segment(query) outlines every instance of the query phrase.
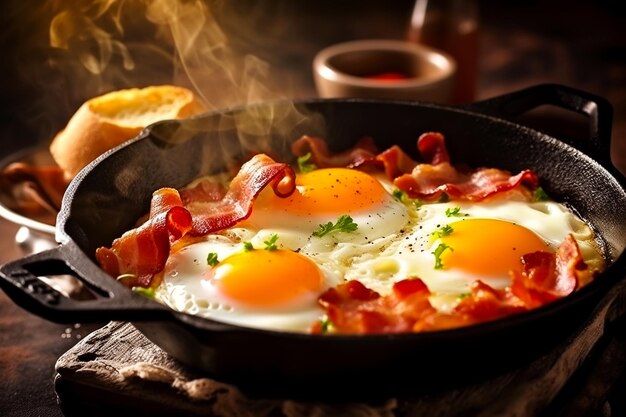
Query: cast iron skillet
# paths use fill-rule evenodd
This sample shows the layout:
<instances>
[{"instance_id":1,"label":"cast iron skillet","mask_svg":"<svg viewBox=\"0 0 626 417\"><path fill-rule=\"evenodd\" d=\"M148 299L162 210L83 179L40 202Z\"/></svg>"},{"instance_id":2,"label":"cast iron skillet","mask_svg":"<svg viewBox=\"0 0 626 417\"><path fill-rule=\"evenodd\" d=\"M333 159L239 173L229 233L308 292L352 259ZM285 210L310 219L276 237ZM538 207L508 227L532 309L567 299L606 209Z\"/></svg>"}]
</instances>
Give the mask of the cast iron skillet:
<instances>
[{"instance_id":1,"label":"cast iron skillet","mask_svg":"<svg viewBox=\"0 0 626 417\"><path fill-rule=\"evenodd\" d=\"M81 172L68 188L57 223L56 236L60 247L4 265L0 270L0 285L16 303L34 313L56 322L129 320L154 343L183 362L207 372L222 381L237 383L243 391L256 395L310 398L370 398L387 395L416 394L480 379L526 363L564 339L585 320L608 290L625 275L626 217L626 179L610 164L611 105L600 97L558 85L541 85L461 108L418 103L358 100L315 100L292 103L268 103L209 114L191 120L160 122L148 128L136 140L104 155ZM373 137L381 149L396 143L414 155L416 138L425 131L443 131L453 161L475 166L494 166L515 172L530 167L540 175L542 185L552 197L574 208L599 234L610 266L593 283L568 297L536 311L467 328L419 334L356 336L319 336L243 328L176 312L133 293L100 270L94 262L94 250L122 234L146 211L153 191L161 187L180 187L200 175L224 169L232 159L251 150L286 154L289 142L305 134L326 137L332 150L342 150L364 135ZM502 119L548 103L589 116L590 139L570 144ZM64 297L36 277L71 273L90 287L96 298L84 302Z\"/></svg>"}]
</instances>

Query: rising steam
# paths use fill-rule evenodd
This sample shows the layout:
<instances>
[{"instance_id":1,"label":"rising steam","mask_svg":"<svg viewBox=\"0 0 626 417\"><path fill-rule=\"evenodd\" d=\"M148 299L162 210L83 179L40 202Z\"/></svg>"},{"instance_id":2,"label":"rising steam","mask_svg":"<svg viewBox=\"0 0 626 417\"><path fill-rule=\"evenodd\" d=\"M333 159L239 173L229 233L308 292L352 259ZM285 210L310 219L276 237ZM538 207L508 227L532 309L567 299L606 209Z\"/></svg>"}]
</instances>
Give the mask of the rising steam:
<instances>
[{"instance_id":1,"label":"rising steam","mask_svg":"<svg viewBox=\"0 0 626 417\"><path fill-rule=\"evenodd\" d=\"M136 1L114 0L104 0L95 2L80 1L67 8L67 2L59 2L57 6L61 8L50 23L50 46L67 51L67 56L75 58L89 74L104 76L109 71L142 72L151 62L140 61L134 56L140 42L145 48L162 51L159 55L169 57L171 75L163 74L165 82L191 87L202 98L210 109L218 109L281 98L276 89L277 81L272 79L270 65L255 55L243 53L232 46L217 20L212 8L219 9L222 3L197 0L140 0ZM152 40L126 39L131 31L142 27L144 33L153 33ZM284 83L281 92L285 94Z\"/></svg>"},{"instance_id":2,"label":"rising steam","mask_svg":"<svg viewBox=\"0 0 626 417\"><path fill-rule=\"evenodd\" d=\"M216 16L225 5L220 1L186 0L122 0L80 1L69 2L60 0L54 5L59 9L50 23L50 45L64 52L63 57L74 64L72 70L81 70L90 77L101 81L97 93L128 87L137 87L155 83L154 68L166 68L169 73L162 71L159 83L170 83L190 88L202 99L209 110L219 110L248 104L273 102L290 96L289 80L285 80L284 72L277 78L270 63L249 52L234 46ZM255 141L283 125L289 129L309 118L293 107L282 106L279 113L271 106L251 109L228 123L235 125L242 143ZM144 81L141 74L153 71ZM85 75L77 74L75 79L81 79Z\"/></svg>"}]
</instances>

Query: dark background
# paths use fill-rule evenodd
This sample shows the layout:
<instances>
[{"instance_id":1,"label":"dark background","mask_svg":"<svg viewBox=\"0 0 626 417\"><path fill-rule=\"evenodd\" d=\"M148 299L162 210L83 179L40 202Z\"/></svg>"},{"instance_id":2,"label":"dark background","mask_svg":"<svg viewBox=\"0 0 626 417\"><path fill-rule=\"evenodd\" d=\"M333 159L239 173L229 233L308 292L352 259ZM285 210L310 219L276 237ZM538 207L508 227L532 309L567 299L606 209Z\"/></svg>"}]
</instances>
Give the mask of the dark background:
<instances>
[{"instance_id":1,"label":"dark background","mask_svg":"<svg viewBox=\"0 0 626 417\"><path fill-rule=\"evenodd\" d=\"M93 21L126 47L135 64L134 70L124 69L122 54L115 49L100 74L89 73L77 58L74 51L87 48L97 52L96 42L74 38L68 49L50 47L50 23L54 16L69 10L93 13L92 1L60 0L43 2L10 0L2 2L0 45L2 56L0 139L4 149L24 146L24 142L46 142L61 129L76 109L87 99L114 89L172 82L180 71L173 62L174 47L156 25L145 18L142 2L127 2L120 14L121 31L113 19L100 17ZM480 73L478 83L478 100L540 82L559 82L604 96L613 103L617 119L626 113L626 100L621 93L626 81L626 35L623 29L626 19L617 2L584 0L512 1L478 0L481 24ZM307 97L315 95L311 71L311 61L316 51L331 43L358 38L403 38L406 34L413 2L406 0L387 2L379 0L298 2L285 0L229 2L212 0L208 2L217 22L235 49L253 54L270 64L269 84L289 97ZM240 104L241 98L235 97L223 101L228 104ZM624 136L624 130L617 126L618 136ZM211 96L213 91L203 91L204 96Z\"/></svg>"}]
</instances>

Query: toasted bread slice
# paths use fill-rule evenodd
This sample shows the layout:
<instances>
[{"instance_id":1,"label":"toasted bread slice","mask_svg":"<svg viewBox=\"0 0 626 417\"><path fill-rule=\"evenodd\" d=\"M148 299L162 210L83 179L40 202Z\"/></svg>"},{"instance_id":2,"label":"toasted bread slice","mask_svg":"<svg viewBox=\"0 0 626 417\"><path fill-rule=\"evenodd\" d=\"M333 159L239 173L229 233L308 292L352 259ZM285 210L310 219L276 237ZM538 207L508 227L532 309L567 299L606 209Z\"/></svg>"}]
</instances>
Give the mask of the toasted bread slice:
<instances>
[{"instance_id":1,"label":"toasted bread slice","mask_svg":"<svg viewBox=\"0 0 626 417\"><path fill-rule=\"evenodd\" d=\"M190 90L177 86L164 85L160 86L152 86L141 89L136 88L114 91L89 100L83 104L71 118L64 130L58 133L50 145L50 151L55 161L64 172L66 179L71 179L85 166L106 151L138 135L144 127L161 120L185 118L202 112L206 109Z\"/></svg>"}]
</instances>

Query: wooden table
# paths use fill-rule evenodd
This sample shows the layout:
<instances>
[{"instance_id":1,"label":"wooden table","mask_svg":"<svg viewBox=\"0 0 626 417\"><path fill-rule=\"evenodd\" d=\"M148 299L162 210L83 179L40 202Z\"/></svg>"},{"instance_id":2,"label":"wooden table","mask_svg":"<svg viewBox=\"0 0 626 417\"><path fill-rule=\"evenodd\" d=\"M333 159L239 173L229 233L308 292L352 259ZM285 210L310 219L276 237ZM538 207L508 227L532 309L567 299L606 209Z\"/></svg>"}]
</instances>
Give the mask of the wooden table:
<instances>
[{"instance_id":1,"label":"wooden table","mask_svg":"<svg viewBox=\"0 0 626 417\"><path fill-rule=\"evenodd\" d=\"M551 1L549 6L540 1L502 2L484 0L479 3L481 8L482 41L478 100L542 82L556 82L576 87L607 98L614 106L612 155L614 163L622 172L626 172L626 35L622 29L626 24L626 18L604 2L578 1ZM17 307L0 291L0 416L62 415L57 405L52 379L56 359L96 326L80 324L58 325L33 316ZM293 55L293 44L298 38L287 40L284 47L290 50L287 68L294 71L297 87L292 94L296 97L309 97L314 95L310 66L312 55L325 42L363 37L401 37L411 1L399 2L396 9L390 10L386 2L365 1L361 9L367 18L331 24L333 18L350 19L350 14L343 10L335 16L322 9L316 15L312 5L306 6L308 13L297 15L293 9L287 17L305 19L309 16L318 19L310 28L320 28L319 32L309 31L305 48ZM12 110L4 103L0 131L0 154L22 146L15 138L25 134L33 142L49 140L50 133L59 129L71 114L71 108L84 98L74 97L75 102L59 104L65 111L50 107L50 112L57 117L41 129L36 129L17 113L25 108L24 99ZM0 219L0 264L18 257L22 254L13 242L18 226ZM3 96L15 101L21 89L28 93L21 97L36 100L31 83L16 75L19 71L14 67L8 80L3 86ZM2 38L2 50L16 51L15 44L26 31L12 27L19 36ZM40 50L35 50L33 60L46 58ZM14 6L11 10L18 19L23 8ZM34 118L32 112L27 116L41 124L43 119ZM9 64L15 63L9 54Z\"/></svg>"}]
</instances>

